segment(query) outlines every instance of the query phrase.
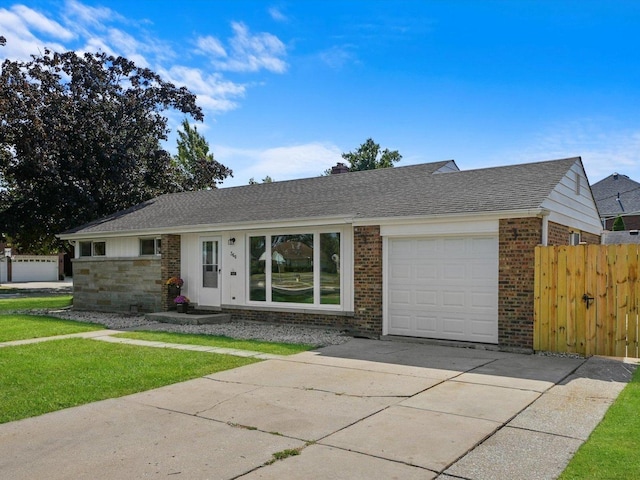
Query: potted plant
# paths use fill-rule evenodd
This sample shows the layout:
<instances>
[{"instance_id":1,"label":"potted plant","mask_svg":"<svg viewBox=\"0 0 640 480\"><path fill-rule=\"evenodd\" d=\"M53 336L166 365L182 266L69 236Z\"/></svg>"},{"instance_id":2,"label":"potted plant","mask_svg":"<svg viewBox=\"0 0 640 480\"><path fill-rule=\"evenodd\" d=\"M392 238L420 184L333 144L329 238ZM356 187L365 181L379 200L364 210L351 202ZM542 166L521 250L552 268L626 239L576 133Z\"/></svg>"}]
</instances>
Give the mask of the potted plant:
<instances>
[{"instance_id":1,"label":"potted plant","mask_svg":"<svg viewBox=\"0 0 640 480\"><path fill-rule=\"evenodd\" d=\"M167 286L173 287L179 289L184 285L184 280L179 277L173 276L172 276L165 282Z\"/></svg>"},{"instance_id":2,"label":"potted plant","mask_svg":"<svg viewBox=\"0 0 640 480\"><path fill-rule=\"evenodd\" d=\"M190 301L189 298L183 295L178 295L174 300L175 305L176 303L177 312L180 313L188 313L188 306Z\"/></svg>"},{"instance_id":3,"label":"potted plant","mask_svg":"<svg viewBox=\"0 0 640 480\"><path fill-rule=\"evenodd\" d=\"M168 298L172 299L180 295L181 288L184 284L184 280L179 277L174 276L167 279L165 283L168 287Z\"/></svg>"}]
</instances>

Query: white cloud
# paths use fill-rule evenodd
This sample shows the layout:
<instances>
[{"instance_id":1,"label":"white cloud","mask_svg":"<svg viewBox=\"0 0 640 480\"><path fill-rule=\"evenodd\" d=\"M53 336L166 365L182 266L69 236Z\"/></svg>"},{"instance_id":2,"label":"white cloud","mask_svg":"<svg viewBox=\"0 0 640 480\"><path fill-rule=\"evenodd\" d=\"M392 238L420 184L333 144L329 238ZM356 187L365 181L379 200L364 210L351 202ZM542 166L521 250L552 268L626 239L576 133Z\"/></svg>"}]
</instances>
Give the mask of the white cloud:
<instances>
[{"instance_id":1,"label":"white cloud","mask_svg":"<svg viewBox=\"0 0 640 480\"><path fill-rule=\"evenodd\" d=\"M38 12L23 5L16 5L11 8L24 22L27 25L40 32L48 34L58 39L65 40L70 40L75 38L75 34L58 23L50 19Z\"/></svg>"},{"instance_id":2,"label":"white cloud","mask_svg":"<svg viewBox=\"0 0 640 480\"><path fill-rule=\"evenodd\" d=\"M279 22L286 22L288 19L286 15L279 9L275 7L271 7L267 10L272 19Z\"/></svg>"},{"instance_id":3,"label":"white cloud","mask_svg":"<svg viewBox=\"0 0 640 480\"><path fill-rule=\"evenodd\" d=\"M65 3L65 11L63 15L70 24L80 24L86 26L92 26L99 29L104 28L104 22L111 21L122 21L125 19L116 12L106 7L92 7L83 4L75 0L67 0Z\"/></svg>"},{"instance_id":4,"label":"white cloud","mask_svg":"<svg viewBox=\"0 0 640 480\"><path fill-rule=\"evenodd\" d=\"M6 9L0 9L0 33L6 38L7 42L5 46L0 48L0 60L7 58L23 61L30 60L30 55L42 53L45 47L55 50L65 50L64 46L59 43L57 37L52 40L45 41L37 37L32 33L29 25L26 19L16 12L15 6L11 11ZM57 32L64 36L61 30ZM19 13L22 9L17 9ZM28 11L27 15L32 15Z\"/></svg>"},{"instance_id":5,"label":"white cloud","mask_svg":"<svg viewBox=\"0 0 640 480\"><path fill-rule=\"evenodd\" d=\"M237 104L233 99L244 97L246 89L244 85L235 83L224 79L220 74L204 74L200 69L177 65L167 69L159 69L157 72L162 78L179 86L185 86L192 92L198 96L198 104L202 106L205 110L220 112L228 111L237 108Z\"/></svg>"},{"instance_id":6,"label":"white cloud","mask_svg":"<svg viewBox=\"0 0 640 480\"><path fill-rule=\"evenodd\" d=\"M522 152L510 157L522 162L528 162L580 156L582 160L590 182L594 183L615 172L628 175L636 181L640 181L640 128L632 129L622 127L610 119L585 119L552 126L546 131L536 136L534 144L528 148L524 148Z\"/></svg>"},{"instance_id":7,"label":"white cloud","mask_svg":"<svg viewBox=\"0 0 640 480\"><path fill-rule=\"evenodd\" d=\"M213 55L224 58L227 57L227 53L224 48L221 42L216 38L212 36L206 36L204 37L198 37L196 41L197 47L196 53L199 53L203 55Z\"/></svg>"},{"instance_id":8,"label":"white cloud","mask_svg":"<svg viewBox=\"0 0 640 480\"><path fill-rule=\"evenodd\" d=\"M213 59L212 64L219 70L239 72L254 72L264 69L276 73L286 72L287 64L283 59L286 54L286 46L276 36L268 33L251 34L247 26L239 22L232 22L232 28L235 34L229 41L229 51L225 51L227 57L223 60Z\"/></svg>"},{"instance_id":9,"label":"white cloud","mask_svg":"<svg viewBox=\"0 0 640 480\"><path fill-rule=\"evenodd\" d=\"M331 68L336 69L340 69L350 63L355 63L357 60L356 56L350 51L354 47L347 45L343 46L335 46L327 50L320 52L319 56L322 61Z\"/></svg>"},{"instance_id":10,"label":"white cloud","mask_svg":"<svg viewBox=\"0 0 640 480\"><path fill-rule=\"evenodd\" d=\"M251 177L259 181L268 175L276 181L280 181L320 176L326 170L342 160L340 148L332 144L316 143L309 143L299 145L276 147L264 149L241 149L218 145L212 148L214 152L216 159L234 171L234 177L223 182L225 187L231 186L246 185Z\"/></svg>"}]
</instances>

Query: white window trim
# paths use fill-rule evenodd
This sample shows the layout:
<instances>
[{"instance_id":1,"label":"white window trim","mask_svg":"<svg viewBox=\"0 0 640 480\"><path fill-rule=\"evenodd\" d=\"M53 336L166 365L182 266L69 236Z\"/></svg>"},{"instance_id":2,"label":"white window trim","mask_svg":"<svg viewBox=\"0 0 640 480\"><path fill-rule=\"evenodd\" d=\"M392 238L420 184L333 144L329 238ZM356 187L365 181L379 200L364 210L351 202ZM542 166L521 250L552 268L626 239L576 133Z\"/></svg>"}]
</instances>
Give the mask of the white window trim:
<instances>
[{"instance_id":1,"label":"white window trim","mask_svg":"<svg viewBox=\"0 0 640 480\"><path fill-rule=\"evenodd\" d=\"M161 246L158 245L162 237L139 237L138 241L139 251L139 256L143 257L160 256L161 254ZM142 240L154 240L154 254L146 254L142 253Z\"/></svg>"},{"instance_id":2,"label":"white window trim","mask_svg":"<svg viewBox=\"0 0 640 480\"><path fill-rule=\"evenodd\" d=\"M309 228L294 228L272 229L261 231L252 231L247 233L246 252L247 264L246 262L245 302L246 306L259 306L279 309L331 311L339 312L352 310L353 296L351 285L353 276L352 245L353 241L350 233L351 229L337 227ZM270 268L265 269L265 293L266 301L261 301L250 300L250 285L251 277L249 272L250 244L250 237L266 237L266 246L270 248L272 236L281 235L295 235L297 234L314 234L314 255L313 259L314 269L314 303L301 303L275 302L271 300L271 277L272 273ZM320 264L320 250L319 245L320 235L327 233L340 233L340 289L341 295L339 304L320 304L320 269L314 267ZM347 249L347 242L351 250Z\"/></svg>"},{"instance_id":3,"label":"white window trim","mask_svg":"<svg viewBox=\"0 0 640 480\"><path fill-rule=\"evenodd\" d=\"M107 257L107 242L104 240L84 240L78 242L78 246L77 257L80 258L103 257ZM91 243L91 256L82 255L81 248L81 243ZM95 255L95 244L102 243L104 244L104 255Z\"/></svg>"}]
</instances>

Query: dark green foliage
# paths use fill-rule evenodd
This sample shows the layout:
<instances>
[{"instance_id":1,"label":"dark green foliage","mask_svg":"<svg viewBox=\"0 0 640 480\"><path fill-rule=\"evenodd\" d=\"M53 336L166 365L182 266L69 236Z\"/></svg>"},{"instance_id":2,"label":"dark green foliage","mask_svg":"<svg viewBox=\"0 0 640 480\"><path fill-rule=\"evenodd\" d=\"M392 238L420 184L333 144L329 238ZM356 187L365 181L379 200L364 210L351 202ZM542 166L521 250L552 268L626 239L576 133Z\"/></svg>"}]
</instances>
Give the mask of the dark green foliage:
<instances>
[{"instance_id":1,"label":"dark green foliage","mask_svg":"<svg viewBox=\"0 0 640 480\"><path fill-rule=\"evenodd\" d=\"M403 156L397 151L391 151L387 149L380 151L380 145L374 142L370 137L354 152L343 153L341 157L349 162L349 171L359 171L393 167L395 163L399 162Z\"/></svg>"},{"instance_id":2,"label":"dark green foliage","mask_svg":"<svg viewBox=\"0 0 640 480\"><path fill-rule=\"evenodd\" d=\"M178 170L178 176L176 180L181 190L191 191L196 190L215 188L217 183L232 175L232 171L214 159L214 154L209 152L209 145L205 138L197 131L197 127L192 127L186 118L182 123L182 130L179 130L177 143L178 153L173 159Z\"/></svg>"},{"instance_id":3,"label":"dark green foliage","mask_svg":"<svg viewBox=\"0 0 640 480\"><path fill-rule=\"evenodd\" d=\"M56 250L60 245L54 235L68 229L125 209L163 193L181 190L171 156L158 143L168 135L167 118L161 113L168 109L178 110L200 121L204 116L195 102L196 97L184 87L179 88L164 81L150 69L137 67L129 60L100 53L79 55L74 52L56 53L45 50L44 54L26 62L4 60L0 74L0 209L2 233L12 238L14 246L24 251L41 252Z\"/></svg>"},{"instance_id":4,"label":"dark green foliage","mask_svg":"<svg viewBox=\"0 0 640 480\"><path fill-rule=\"evenodd\" d=\"M626 230L626 227L623 218L619 215L614 221L612 229L614 230L612 231L622 231Z\"/></svg>"}]
</instances>

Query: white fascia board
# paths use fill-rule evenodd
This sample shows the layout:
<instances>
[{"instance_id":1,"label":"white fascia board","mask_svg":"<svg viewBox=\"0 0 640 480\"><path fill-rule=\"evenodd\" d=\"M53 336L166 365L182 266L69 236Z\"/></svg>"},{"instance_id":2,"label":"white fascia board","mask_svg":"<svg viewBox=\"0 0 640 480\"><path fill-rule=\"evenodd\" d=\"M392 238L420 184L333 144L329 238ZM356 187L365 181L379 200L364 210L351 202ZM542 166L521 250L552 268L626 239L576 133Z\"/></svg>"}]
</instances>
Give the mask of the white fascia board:
<instances>
[{"instance_id":1,"label":"white fascia board","mask_svg":"<svg viewBox=\"0 0 640 480\"><path fill-rule=\"evenodd\" d=\"M467 213L400 217L364 218L354 219L353 223L353 227L362 226L376 225L385 226L419 224L437 224L485 221L497 220L510 218L543 217L549 214L549 210L542 208L531 209L509 210L491 212L485 212L474 214Z\"/></svg>"},{"instance_id":2,"label":"white fascia board","mask_svg":"<svg viewBox=\"0 0 640 480\"><path fill-rule=\"evenodd\" d=\"M156 228L152 229L143 229L112 232L94 232L62 234L56 236L62 240L73 240L141 236L149 236L167 234L208 233L219 233L229 231L242 231L284 228L311 227L320 227L332 225L347 225L353 223L353 219L349 217L340 216L342 217L324 217L304 218L288 220L278 220L263 222L243 222L223 224L211 224L171 227L160 229Z\"/></svg>"}]
</instances>

